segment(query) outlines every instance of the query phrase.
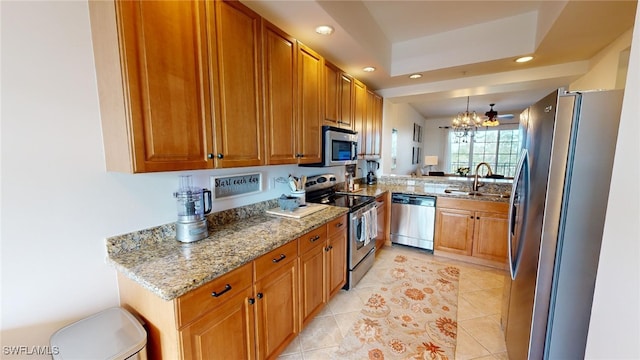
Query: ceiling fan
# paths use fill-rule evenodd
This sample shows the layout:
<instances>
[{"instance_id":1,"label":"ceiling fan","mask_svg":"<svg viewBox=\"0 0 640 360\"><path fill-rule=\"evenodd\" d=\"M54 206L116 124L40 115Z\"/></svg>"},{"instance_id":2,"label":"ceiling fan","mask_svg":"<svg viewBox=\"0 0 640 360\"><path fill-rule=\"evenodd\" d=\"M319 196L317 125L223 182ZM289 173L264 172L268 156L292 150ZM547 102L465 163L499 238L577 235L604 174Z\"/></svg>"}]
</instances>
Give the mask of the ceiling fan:
<instances>
[{"instance_id":1,"label":"ceiling fan","mask_svg":"<svg viewBox=\"0 0 640 360\"><path fill-rule=\"evenodd\" d=\"M485 117L483 119L482 126L493 127L491 126L496 126L500 124L498 119L511 119L515 116L512 114L507 114L499 115L497 111L492 108L496 105L493 103L488 105L490 105L490 110L485 113Z\"/></svg>"}]
</instances>

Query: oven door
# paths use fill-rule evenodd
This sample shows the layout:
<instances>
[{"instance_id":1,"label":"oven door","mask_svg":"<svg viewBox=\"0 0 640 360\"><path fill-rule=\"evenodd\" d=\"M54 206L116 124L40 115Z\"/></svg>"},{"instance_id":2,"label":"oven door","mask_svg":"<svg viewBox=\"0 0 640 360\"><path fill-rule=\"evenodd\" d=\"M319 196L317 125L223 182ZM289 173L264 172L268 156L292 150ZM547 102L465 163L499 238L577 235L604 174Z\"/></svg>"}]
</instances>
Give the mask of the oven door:
<instances>
[{"instance_id":1,"label":"oven door","mask_svg":"<svg viewBox=\"0 0 640 360\"><path fill-rule=\"evenodd\" d=\"M349 269L352 270L370 253L371 249L375 248L375 239L372 239L368 230L368 224L366 223L365 214L369 209L375 209L375 205L374 203L349 214L350 221L349 240Z\"/></svg>"}]
</instances>

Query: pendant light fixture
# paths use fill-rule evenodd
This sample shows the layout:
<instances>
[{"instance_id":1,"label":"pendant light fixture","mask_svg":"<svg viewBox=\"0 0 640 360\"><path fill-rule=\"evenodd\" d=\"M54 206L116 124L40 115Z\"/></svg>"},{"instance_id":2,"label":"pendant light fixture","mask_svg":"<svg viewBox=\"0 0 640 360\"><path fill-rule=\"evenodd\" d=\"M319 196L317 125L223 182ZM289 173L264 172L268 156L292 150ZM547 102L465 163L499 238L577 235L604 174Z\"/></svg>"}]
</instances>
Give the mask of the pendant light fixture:
<instances>
[{"instance_id":1,"label":"pendant light fixture","mask_svg":"<svg viewBox=\"0 0 640 360\"><path fill-rule=\"evenodd\" d=\"M494 103L493 103L491 104L490 105L490 110L485 113L486 119L482 122L482 126L489 127L497 126L500 125L500 124L498 120L498 112L493 109Z\"/></svg>"}]
</instances>

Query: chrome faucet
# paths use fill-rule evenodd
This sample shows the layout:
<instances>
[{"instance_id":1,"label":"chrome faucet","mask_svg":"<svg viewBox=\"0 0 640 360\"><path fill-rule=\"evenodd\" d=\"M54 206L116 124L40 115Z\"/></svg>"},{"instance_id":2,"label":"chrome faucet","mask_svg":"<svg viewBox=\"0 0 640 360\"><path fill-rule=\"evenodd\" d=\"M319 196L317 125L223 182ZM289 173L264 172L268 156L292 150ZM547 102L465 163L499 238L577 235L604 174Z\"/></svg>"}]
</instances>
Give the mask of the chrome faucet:
<instances>
[{"instance_id":1,"label":"chrome faucet","mask_svg":"<svg viewBox=\"0 0 640 360\"><path fill-rule=\"evenodd\" d=\"M479 187L484 186L484 184L480 184L478 180L479 174L479 170L482 165L486 166L488 170L487 176L491 176L492 174L492 170L489 164L485 162L481 162L476 166L473 184L473 192L477 192L479 188Z\"/></svg>"}]
</instances>

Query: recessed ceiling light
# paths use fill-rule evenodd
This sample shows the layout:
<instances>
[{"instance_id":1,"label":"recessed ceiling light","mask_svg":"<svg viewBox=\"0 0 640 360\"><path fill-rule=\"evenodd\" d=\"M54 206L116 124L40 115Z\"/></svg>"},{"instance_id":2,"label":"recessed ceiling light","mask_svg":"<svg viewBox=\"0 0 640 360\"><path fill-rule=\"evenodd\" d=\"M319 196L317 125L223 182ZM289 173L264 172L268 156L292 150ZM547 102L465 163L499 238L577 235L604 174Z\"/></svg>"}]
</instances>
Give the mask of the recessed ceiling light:
<instances>
[{"instance_id":1,"label":"recessed ceiling light","mask_svg":"<svg viewBox=\"0 0 640 360\"><path fill-rule=\"evenodd\" d=\"M372 72L376 70L375 67L367 66L369 67L364 67L362 70L366 72Z\"/></svg>"},{"instance_id":2,"label":"recessed ceiling light","mask_svg":"<svg viewBox=\"0 0 640 360\"><path fill-rule=\"evenodd\" d=\"M412 74L408 77L411 79L417 79L422 77L422 74L419 74L415 73L417 74Z\"/></svg>"},{"instance_id":3,"label":"recessed ceiling light","mask_svg":"<svg viewBox=\"0 0 640 360\"><path fill-rule=\"evenodd\" d=\"M315 32L322 35L330 35L334 32L334 28L332 26L326 25L321 25L317 27L316 26Z\"/></svg>"},{"instance_id":4,"label":"recessed ceiling light","mask_svg":"<svg viewBox=\"0 0 640 360\"><path fill-rule=\"evenodd\" d=\"M533 58L533 56L523 56L525 57L521 57L515 60L516 62L521 63L527 62L532 60Z\"/></svg>"}]
</instances>

